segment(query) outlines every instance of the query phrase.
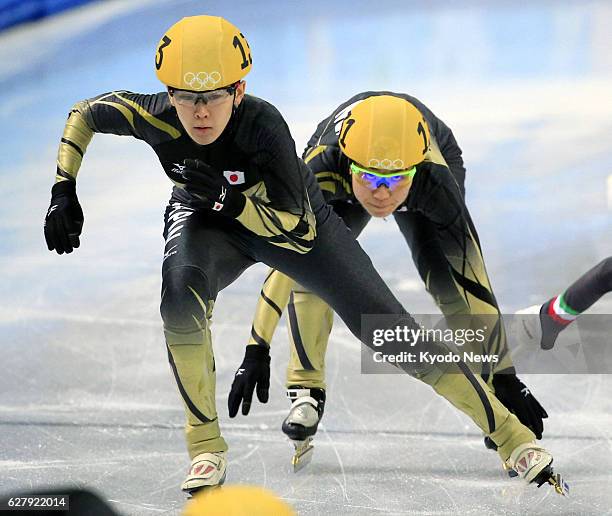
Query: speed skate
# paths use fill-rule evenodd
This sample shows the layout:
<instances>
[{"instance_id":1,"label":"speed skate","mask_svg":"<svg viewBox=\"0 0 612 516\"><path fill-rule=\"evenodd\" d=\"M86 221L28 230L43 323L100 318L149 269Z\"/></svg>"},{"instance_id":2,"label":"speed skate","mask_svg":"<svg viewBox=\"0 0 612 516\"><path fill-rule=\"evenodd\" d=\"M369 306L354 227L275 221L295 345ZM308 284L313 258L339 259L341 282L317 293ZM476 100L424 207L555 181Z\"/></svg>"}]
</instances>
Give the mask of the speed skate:
<instances>
[{"instance_id":1,"label":"speed skate","mask_svg":"<svg viewBox=\"0 0 612 516\"><path fill-rule=\"evenodd\" d=\"M508 460L508 464L518 475L521 478L529 483L534 483L539 487L546 483L550 484L554 488L555 492L563 496L569 496L569 485L564 480L560 474L553 471L552 466L553 459L551 454L543 448L533 443L525 443L514 449Z\"/></svg>"},{"instance_id":2,"label":"speed skate","mask_svg":"<svg viewBox=\"0 0 612 516\"><path fill-rule=\"evenodd\" d=\"M326 392L322 389L312 389L297 387L292 387L287 390L287 396L293 401L287 418L283 421L282 429L291 441L294 448L294 454L291 460L293 471L297 472L304 468L312 459L314 448L312 442L322 415Z\"/></svg>"}]
</instances>

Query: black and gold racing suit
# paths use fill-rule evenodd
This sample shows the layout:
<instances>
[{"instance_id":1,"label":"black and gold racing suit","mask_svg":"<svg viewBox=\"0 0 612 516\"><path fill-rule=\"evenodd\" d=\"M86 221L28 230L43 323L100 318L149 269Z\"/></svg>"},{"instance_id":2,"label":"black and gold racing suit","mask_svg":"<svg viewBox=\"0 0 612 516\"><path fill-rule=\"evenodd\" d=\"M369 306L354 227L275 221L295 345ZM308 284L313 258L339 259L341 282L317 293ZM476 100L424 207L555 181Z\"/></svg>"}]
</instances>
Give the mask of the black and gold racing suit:
<instances>
[{"instance_id":1,"label":"black and gold racing suit","mask_svg":"<svg viewBox=\"0 0 612 516\"><path fill-rule=\"evenodd\" d=\"M325 202L314 176L298 157L288 128L279 112L269 103L252 96L245 96L223 133L214 143L204 146L194 143L185 132L166 93L147 95L116 91L76 104L70 113L59 150L57 181L75 181L87 145L95 132L134 136L148 143L156 153L166 173L175 184L165 215L165 253L163 262L161 311L169 358L186 410L186 439L191 458L201 453L226 450L227 446L220 433L215 403L215 367L210 330L213 306L218 293L232 282L251 264L260 261L290 276L323 299L340 315L355 336L360 337L361 313L407 314L374 269L371 262L342 221ZM428 374L422 372L422 379L470 416L499 445L502 458L506 459L515 445L533 440L533 434L502 406L483 382L470 373L441 375L438 369ZM187 205L191 195L183 188L181 169L186 158L201 160L232 177L233 188L238 188L247 198L244 210L234 219L210 210L196 210Z\"/></svg>"},{"instance_id":2,"label":"black and gold racing suit","mask_svg":"<svg viewBox=\"0 0 612 516\"><path fill-rule=\"evenodd\" d=\"M487 329L484 341L466 345L466 350L498 356L498 363L483 362L480 372L485 379L492 378L491 372L505 370L512 366L506 343L504 327L485 267L477 233L464 200L465 170L460 149L451 130L419 100L407 95L388 92L367 92L356 95L342 104L328 117L320 123L309 141L304 154L305 161L314 173L326 199L355 235L359 235L371 218L353 194L348 158L339 149L338 135L342 122L355 103L374 95L393 95L410 101L423 114L429 125L431 147L423 163L419 165L406 201L392 214L411 251L413 260L427 289L451 326L468 325ZM317 296L278 271L272 271L263 286L258 304L249 342L269 345L282 312L286 305L290 344L290 359L287 370L287 385L325 388L325 355L333 320L332 309Z\"/></svg>"}]
</instances>

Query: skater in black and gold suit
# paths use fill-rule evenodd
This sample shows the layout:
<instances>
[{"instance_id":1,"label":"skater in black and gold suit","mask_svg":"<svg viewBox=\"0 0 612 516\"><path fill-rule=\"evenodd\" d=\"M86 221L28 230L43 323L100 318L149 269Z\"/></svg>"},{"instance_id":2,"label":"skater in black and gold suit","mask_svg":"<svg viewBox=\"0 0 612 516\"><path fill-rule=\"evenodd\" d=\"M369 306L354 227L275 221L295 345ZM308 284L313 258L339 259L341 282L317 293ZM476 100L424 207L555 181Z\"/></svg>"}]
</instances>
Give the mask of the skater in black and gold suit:
<instances>
[{"instance_id":1,"label":"skater in black and gold suit","mask_svg":"<svg viewBox=\"0 0 612 516\"><path fill-rule=\"evenodd\" d=\"M267 102L246 94L244 78L253 64L245 35L222 17L196 16L182 19L164 33L154 58L158 77L168 90L150 96L117 90L76 104L70 113L60 145L56 180L45 222L45 236L49 249L62 254L78 247L84 217L76 193L76 177L89 141L96 132L132 136L146 142L156 153L166 174L175 184L165 215L161 310L169 360L185 407L187 446L192 462L182 489L190 491L221 484L225 479L227 444L221 435L215 400L216 371L210 329L214 303L219 292L234 281L249 266L260 261L288 275L325 300L338 313L357 337L361 331L361 313L395 314L398 323L417 329L416 323L390 292L344 223L325 202L314 176L298 157L288 128L279 112ZM523 476L529 482L550 478L551 455L533 443L535 435L499 402L484 382L465 368L457 374L447 374L444 369L423 364L408 369L467 414L498 446L500 457L514 464L526 460ZM266 400L269 377L269 353L266 347L252 346L246 358L259 373L261 402ZM428 344L429 351L443 350L443 344Z\"/></svg>"},{"instance_id":2,"label":"skater in black and gold suit","mask_svg":"<svg viewBox=\"0 0 612 516\"><path fill-rule=\"evenodd\" d=\"M497 362L483 362L478 372L510 410L541 439L546 412L516 376L506 342L505 329L487 273L477 233L465 203L465 171L461 150L451 130L420 101L410 95L387 92L364 92L354 96L337 107L332 114L321 122L309 141L303 157L316 177L326 200L357 237L372 217L393 217L408 246L415 264L427 290L451 326L467 325L487 329L484 340L468 347L473 351L497 357ZM290 348L286 382L288 395L303 414L307 408L302 397L309 396L317 406L320 417L325 398L325 356L333 319L331 307L312 292L280 272L272 270L263 284L248 346L268 347L282 312L287 308ZM283 427L291 435L294 427L302 430L290 414Z\"/></svg>"}]
</instances>

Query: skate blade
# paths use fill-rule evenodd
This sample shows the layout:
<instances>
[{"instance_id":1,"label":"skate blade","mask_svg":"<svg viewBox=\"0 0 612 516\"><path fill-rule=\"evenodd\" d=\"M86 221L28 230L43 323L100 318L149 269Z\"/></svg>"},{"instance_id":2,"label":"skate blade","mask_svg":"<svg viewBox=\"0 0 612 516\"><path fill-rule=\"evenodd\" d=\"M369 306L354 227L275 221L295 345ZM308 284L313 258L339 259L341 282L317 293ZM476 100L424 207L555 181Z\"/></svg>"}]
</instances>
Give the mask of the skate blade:
<instances>
[{"instance_id":1,"label":"skate blade","mask_svg":"<svg viewBox=\"0 0 612 516\"><path fill-rule=\"evenodd\" d=\"M190 499L200 492L205 491L213 491L221 488L225 482L226 476L226 471L220 480L218 484L210 485L202 485L181 490L189 497L187 498Z\"/></svg>"},{"instance_id":2,"label":"skate blade","mask_svg":"<svg viewBox=\"0 0 612 516\"><path fill-rule=\"evenodd\" d=\"M222 484L216 484L218 485L202 486L184 490L183 491L187 496L189 500L202 492L208 492L215 491L222 488Z\"/></svg>"},{"instance_id":3,"label":"skate blade","mask_svg":"<svg viewBox=\"0 0 612 516\"><path fill-rule=\"evenodd\" d=\"M559 473L557 473L550 476L547 480L548 483L552 485L556 492L562 496L569 497L569 493L570 489L568 484L563 479Z\"/></svg>"},{"instance_id":4,"label":"skate blade","mask_svg":"<svg viewBox=\"0 0 612 516\"><path fill-rule=\"evenodd\" d=\"M293 456L291 461L293 468L293 472L296 473L301 470L307 465L311 462L313 454L314 446L310 443L312 443L312 436L303 441L292 441L295 448L295 452Z\"/></svg>"},{"instance_id":5,"label":"skate blade","mask_svg":"<svg viewBox=\"0 0 612 516\"><path fill-rule=\"evenodd\" d=\"M505 462L503 462L502 465L503 469L510 478L516 478L518 475L518 473L513 469Z\"/></svg>"},{"instance_id":6,"label":"skate blade","mask_svg":"<svg viewBox=\"0 0 612 516\"><path fill-rule=\"evenodd\" d=\"M532 482L536 483L538 488L547 483L553 486L555 492L563 496L569 497L569 493L570 489L568 484L567 484L559 473L554 473L554 472L550 462L532 481Z\"/></svg>"}]
</instances>

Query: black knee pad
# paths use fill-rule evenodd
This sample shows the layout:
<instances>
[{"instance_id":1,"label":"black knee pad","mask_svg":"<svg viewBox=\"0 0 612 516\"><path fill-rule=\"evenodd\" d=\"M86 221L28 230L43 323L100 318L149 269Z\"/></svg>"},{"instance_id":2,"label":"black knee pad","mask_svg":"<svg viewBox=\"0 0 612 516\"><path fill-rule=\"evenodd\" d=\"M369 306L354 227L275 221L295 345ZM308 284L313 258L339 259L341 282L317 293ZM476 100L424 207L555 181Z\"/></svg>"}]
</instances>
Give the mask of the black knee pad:
<instances>
[{"instance_id":1,"label":"black knee pad","mask_svg":"<svg viewBox=\"0 0 612 516\"><path fill-rule=\"evenodd\" d=\"M206 312L211 296L208 279L201 269L193 266L178 266L168 270L163 274L162 283L162 296L160 310L165 329L187 333L196 331L203 325L207 316Z\"/></svg>"}]
</instances>

